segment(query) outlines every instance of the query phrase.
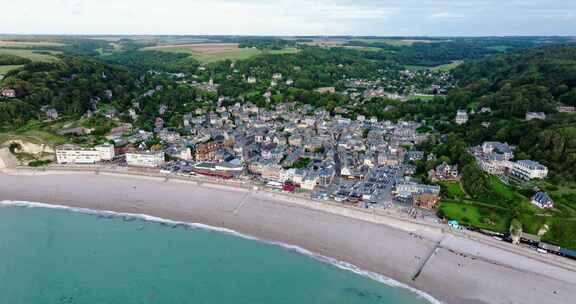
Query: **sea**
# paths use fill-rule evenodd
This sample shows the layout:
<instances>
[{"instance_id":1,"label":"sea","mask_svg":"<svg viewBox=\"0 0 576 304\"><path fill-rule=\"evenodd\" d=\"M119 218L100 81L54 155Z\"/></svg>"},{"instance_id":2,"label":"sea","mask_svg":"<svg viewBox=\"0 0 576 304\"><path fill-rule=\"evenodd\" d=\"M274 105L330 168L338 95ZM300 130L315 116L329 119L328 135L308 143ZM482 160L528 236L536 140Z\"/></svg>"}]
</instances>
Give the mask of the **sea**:
<instances>
[{"instance_id":1,"label":"sea","mask_svg":"<svg viewBox=\"0 0 576 304\"><path fill-rule=\"evenodd\" d=\"M21 304L105 304L183 303L238 304L367 304L376 303L407 304L440 303L428 295L382 276L362 270L352 265L314 254L303 249L285 244L266 242L222 228L178 222L142 215L101 212L26 202L0 201L0 303Z\"/></svg>"}]
</instances>

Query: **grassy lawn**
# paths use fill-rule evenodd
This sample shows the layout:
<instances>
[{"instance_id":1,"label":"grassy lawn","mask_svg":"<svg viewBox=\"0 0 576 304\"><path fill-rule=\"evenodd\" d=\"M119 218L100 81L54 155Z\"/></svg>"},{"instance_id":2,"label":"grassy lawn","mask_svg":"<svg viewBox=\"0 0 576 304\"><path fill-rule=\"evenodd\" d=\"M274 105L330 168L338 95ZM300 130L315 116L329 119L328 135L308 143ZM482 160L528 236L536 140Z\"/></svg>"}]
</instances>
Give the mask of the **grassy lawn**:
<instances>
[{"instance_id":1,"label":"grassy lawn","mask_svg":"<svg viewBox=\"0 0 576 304\"><path fill-rule=\"evenodd\" d=\"M437 97L436 95L410 95L409 98L411 100L415 100L430 101Z\"/></svg>"},{"instance_id":2,"label":"grassy lawn","mask_svg":"<svg viewBox=\"0 0 576 304\"><path fill-rule=\"evenodd\" d=\"M261 53L266 54L294 54L298 52L299 51L297 48L293 48L289 47L290 48L286 48L279 50L261 51Z\"/></svg>"},{"instance_id":3,"label":"grassy lawn","mask_svg":"<svg viewBox=\"0 0 576 304\"><path fill-rule=\"evenodd\" d=\"M498 177L494 176L490 176L489 183L490 186L492 190L508 200L512 200L513 201L522 199L518 195L514 190L514 189L507 185L502 182Z\"/></svg>"},{"instance_id":4,"label":"grassy lawn","mask_svg":"<svg viewBox=\"0 0 576 304\"><path fill-rule=\"evenodd\" d=\"M475 200L466 197L458 182L444 182L440 183L443 189L443 198L439 210L444 217L458 221L463 225L500 232L508 232L508 226L512 218L516 218L522 223L523 231L536 235L546 223L550 229L543 237L543 241L569 248L576 248L576 194L570 191L571 185L554 186L552 192L556 205L555 210L542 210L532 205L527 197L523 196L516 188L505 184L496 176L491 176L489 182L492 192L498 194L494 197L486 197ZM551 186L542 181L537 184L543 189Z\"/></svg>"},{"instance_id":5,"label":"grassy lawn","mask_svg":"<svg viewBox=\"0 0 576 304\"><path fill-rule=\"evenodd\" d=\"M33 61L52 62L59 60L57 57L53 56L58 54L61 52L54 51L37 51L30 49L4 49L0 47L0 54L6 54L13 55L29 59ZM38 52L43 52L39 54ZM46 53L52 54L50 55Z\"/></svg>"},{"instance_id":6,"label":"grassy lawn","mask_svg":"<svg viewBox=\"0 0 576 304\"><path fill-rule=\"evenodd\" d=\"M410 65L406 65L405 68L416 71L421 70L429 70L441 72L448 72L454 69L460 65L464 63L464 61L459 60L448 64L432 67L424 66Z\"/></svg>"},{"instance_id":7,"label":"grassy lawn","mask_svg":"<svg viewBox=\"0 0 576 304\"><path fill-rule=\"evenodd\" d=\"M43 131L37 130L30 130L32 131L16 132L12 132L0 133L0 144L1 144L9 140L21 140L33 143L39 144L43 143L53 145L58 145L63 144L67 142L66 138L59 136L55 134Z\"/></svg>"},{"instance_id":8,"label":"grassy lawn","mask_svg":"<svg viewBox=\"0 0 576 304\"><path fill-rule=\"evenodd\" d=\"M457 60L449 64L442 65L432 68L433 71L448 72L454 69L460 65L464 63L465 62L461 60Z\"/></svg>"},{"instance_id":9,"label":"grassy lawn","mask_svg":"<svg viewBox=\"0 0 576 304\"><path fill-rule=\"evenodd\" d=\"M456 181L446 181L440 183L441 186L446 189L446 193L448 197L453 198L462 198L466 197L466 195L462 189L460 185L460 182Z\"/></svg>"},{"instance_id":10,"label":"grassy lawn","mask_svg":"<svg viewBox=\"0 0 576 304\"><path fill-rule=\"evenodd\" d=\"M466 202L447 200L441 202L440 211L445 217L451 220L457 220L460 224L498 232L504 232L508 231L508 225L512 218L509 213L500 209L484 206L480 206L476 204Z\"/></svg>"},{"instance_id":11,"label":"grassy lawn","mask_svg":"<svg viewBox=\"0 0 576 304\"><path fill-rule=\"evenodd\" d=\"M34 120L25 125L17 130L1 133L0 134L0 145L9 140L20 140L27 141L32 143L39 144L58 145L67 143L68 141L66 138L50 132L52 125L60 123L61 122L54 122L46 123Z\"/></svg>"}]
</instances>

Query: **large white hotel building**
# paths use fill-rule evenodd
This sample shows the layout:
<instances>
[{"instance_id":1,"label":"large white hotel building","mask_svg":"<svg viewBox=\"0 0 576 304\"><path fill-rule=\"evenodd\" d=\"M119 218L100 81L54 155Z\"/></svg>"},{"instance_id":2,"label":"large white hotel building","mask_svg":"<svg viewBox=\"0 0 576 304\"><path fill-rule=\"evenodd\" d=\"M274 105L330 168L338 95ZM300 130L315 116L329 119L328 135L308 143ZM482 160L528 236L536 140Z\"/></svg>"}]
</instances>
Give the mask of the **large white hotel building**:
<instances>
[{"instance_id":1,"label":"large white hotel building","mask_svg":"<svg viewBox=\"0 0 576 304\"><path fill-rule=\"evenodd\" d=\"M126 161L128 166L144 167L155 168L162 166L165 162L165 153L162 151L152 151L150 152L134 152L126 153Z\"/></svg>"},{"instance_id":2,"label":"large white hotel building","mask_svg":"<svg viewBox=\"0 0 576 304\"><path fill-rule=\"evenodd\" d=\"M114 159L115 155L114 146L112 145L101 145L91 148L83 148L78 146L72 145L65 145L57 147L56 152L56 158L58 164L94 164L98 162L105 161L109 161Z\"/></svg>"}]
</instances>

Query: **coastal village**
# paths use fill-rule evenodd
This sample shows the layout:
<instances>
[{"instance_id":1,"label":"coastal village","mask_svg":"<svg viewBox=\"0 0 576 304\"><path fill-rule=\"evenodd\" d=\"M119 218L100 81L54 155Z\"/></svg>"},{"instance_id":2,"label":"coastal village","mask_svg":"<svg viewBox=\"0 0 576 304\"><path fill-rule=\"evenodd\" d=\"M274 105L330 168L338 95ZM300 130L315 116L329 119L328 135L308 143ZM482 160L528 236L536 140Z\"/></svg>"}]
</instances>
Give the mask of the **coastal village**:
<instances>
[{"instance_id":1,"label":"coastal village","mask_svg":"<svg viewBox=\"0 0 576 304\"><path fill-rule=\"evenodd\" d=\"M157 109L158 115L153 121L154 131L150 132L136 128L130 123L120 121L117 111L107 109L103 115L119 125L105 134L106 144L84 147L68 144L56 148L56 159L58 166L96 166L120 168L129 167L145 172L179 176L193 176L221 180L234 179L272 190L303 195L317 201L330 201L362 208L397 209L414 217L437 219L434 211L441 199L441 188L438 182L460 180L459 166L442 162L424 174L416 174L416 163L422 161L437 161L435 154L417 150L417 146L429 139L429 134L422 130L423 124L411 121L380 121L375 117L358 116L349 119L346 108L336 108L334 116L328 111L296 103L283 103L272 109L261 108L249 102L230 104L228 98L220 97L217 107L212 112L199 109L182 116L183 132L168 128L161 116L169 109L163 104ZM482 170L505 181L512 178L526 181L546 178L549 172L546 167L532 160L514 160L514 147L501 142L485 142L481 146L470 147L469 152ZM539 208L552 208L555 204L545 192L537 192L531 202ZM81 127L60 130L59 134L89 135L93 130ZM455 115L455 124L465 124L473 113L460 109ZM58 119L58 113L52 108L43 108L47 119ZM369 89L363 98L368 98L384 89ZM135 104L128 114L132 119L137 120L136 108L140 105ZM211 81L201 85L208 89L218 86ZM283 77L277 73L272 76L272 82L279 81ZM527 113L527 119L543 119L532 113ZM458 223L453 221L450 225L459 229ZM356 87L363 82L355 81L351 85ZM480 112L490 112L486 107ZM91 111L84 116L94 115Z\"/></svg>"},{"instance_id":2,"label":"coastal village","mask_svg":"<svg viewBox=\"0 0 576 304\"><path fill-rule=\"evenodd\" d=\"M429 135L418 131L422 124L405 121L379 121L374 117L359 116L354 120L337 115L332 116L327 111L290 103L283 104L272 110L263 109L249 103L243 105L237 103L230 107L220 106L213 112L198 111L184 116L186 132L182 134L168 129L160 117L154 120L155 132L140 131L127 122L112 130L105 136L109 143L88 148L71 145L59 146L56 150L57 164L61 166L93 166L107 168L131 167L142 172L185 177L200 177L213 181L233 179L272 191L295 193L319 202L328 201L360 208L393 209L416 218L438 221L434 211L441 199L441 188L438 182L460 180L459 166L443 162L425 174L427 183L415 175L417 161L436 160L435 155L416 150L416 145L425 141ZM514 160L514 147L502 142L485 142L480 146L470 147L469 152L482 170L505 181L512 179L527 181L546 178L549 172L546 167L532 160ZM516 244L521 240L537 248L562 255L574 256L572 251L541 242L538 237L521 232ZM549 209L555 206L547 192L537 192L530 200L536 208ZM144 143L152 138L159 139L158 143L150 147ZM451 220L448 225L454 229L461 229L461 224ZM461 123L463 114L459 111L454 120ZM167 110L161 107L159 113Z\"/></svg>"},{"instance_id":3,"label":"coastal village","mask_svg":"<svg viewBox=\"0 0 576 304\"><path fill-rule=\"evenodd\" d=\"M124 166L167 174L203 176L222 179L241 179L279 191L308 193L312 199L322 201L330 200L364 208L375 207L385 208L397 205L408 207L415 216L414 210L433 210L441 199L440 186L433 183L424 183L422 177L415 177L415 161L436 161L435 155L416 150L416 146L426 141L429 135L422 130L423 124L411 121L380 121L376 118L358 115L352 120L346 108L336 108L333 115L328 111L297 103L282 103L271 109L259 107L249 102L230 104L230 98L221 96L214 111L197 110L184 115L181 123L184 127L183 133L169 128L161 116L169 109L166 105L159 105L153 132L145 131L119 119L120 113L112 108L98 108L100 98L94 98L94 108L84 115L88 118L98 114L118 124L104 136L108 143L91 147L84 147L68 144L56 147L56 164L70 166L79 165ZM481 146L469 148L482 171L506 179L510 177L524 180L545 179L549 171L546 167L532 160L513 161L513 148L506 143L486 142ZM352 100L364 101L378 96L406 101L406 97L383 87L380 82L361 80L349 80L346 92ZM443 163L425 174L428 182L459 180L458 167ZM89 135L94 129L77 127L59 130L58 135ZM207 83L192 82L191 85L215 93L218 86L211 78ZM459 125L465 124L473 113L458 109L454 122ZM53 107L42 107L47 120L58 120L59 114ZM418 90L438 94L445 92L449 88L432 85ZM544 203L533 200L535 205L544 208L551 208L554 204L544 192L536 196L547 198ZM138 120L139 102L126 114L133 120ZM276 86L284 77L279 73L273 73L270 87ZM404 71L402 75L409 78L427 76L421 72ZM14 98L17 92L5 87L2 92L3 98ZM526 119L545 119L544 113L526 113ZM145 93L144 98L164 89L160 86ZM247 77L246 83L255 83L255 77ZM111 99L113 94L109 90L103 93ZM321 88L322 91L334 92L334 88ZM490 108L481 108L481 113L490 112ZM294 81L287 79L284 84L289 85ZM356 93L358 88L364 89L362 94Z\"/></svg>"},{"instance_id":4,"label":"coastal village","mask_svg":"<svg viewBox=\"0 0 576 304\"><path fill-rule=\"evenodd\" d=\"M419 148L434 136L439 137L439 143L446 143L448 134L438 132L424 120L388 120L356 110L373 102L392 101L379 111L390 112L413 99L422 102L436 98L443 99L456 84L451 73L428 70L382 69L377 71L378 77L365 78L350 77L339 83L342 87L322 87L314 89L313 93L344 97L348 104L334 106L332 110L299 101L274 102L275 97L287 92L295 86L295 80L279 72L270 73L264 78L261 72L250 75L240 74L233 62L227 69L226 81L234 81L258 91L263 102L250 102L241 97L231 97L220 93L221 86L204 66L197 67L197 75L148 71L134 84L139 84L146 76L176 83L210 96L198 94L191 103L203 104L187 112L175 111L169 99L153 107L151 116L148 101L166 90L164 85L157 84L135 98L126 112L112 106L116 96L109 88L90 97L90 107L82 116L81 121L94 120L112 126L96 136L98 123L89 126L77 122L62 124L54 133L72 140L54 148L54 159L41 160L50 168L74 168L105 169L186 178L202 179L212 182L236 181L256 189L289 194L322 203L333 203L368 210L381 210L400 213L411 218L445 224L456 230L470 228L470 223L446 219L439 211L440 202L447 198L446 187L455 186L457 191L463 191L461 183L462 168L456 162ZM467 152L475 161L479 169L504 184L540 181L548 177L549 169L536 161L515 156L516 147L504 142L487 141L477 146L467 147ZM488 106L478 109L462 108L448 114L452 119L442 123L464 127L472 118L489 116L492 111ZM554 210L555 202L546 191L536 188L529 196L530 204L540 210ZM518 239L531 245L557 249L546 251L562 255L575 255L540 241L541 236L520 232ZM57 122L63 117L55 107L47 105L41 108L43 122ZM20 97L18 90L5 86L0 93L2 99L7 101ZM540 112L526 112L525 121L546 121L546 114ZM476 229L480 232L508 241L509 235L487 229ZM574 107L560 105L557 112L574 113ZM487 129L491 124L486 122L481 125Z\"/></svg>"}]
</instances>

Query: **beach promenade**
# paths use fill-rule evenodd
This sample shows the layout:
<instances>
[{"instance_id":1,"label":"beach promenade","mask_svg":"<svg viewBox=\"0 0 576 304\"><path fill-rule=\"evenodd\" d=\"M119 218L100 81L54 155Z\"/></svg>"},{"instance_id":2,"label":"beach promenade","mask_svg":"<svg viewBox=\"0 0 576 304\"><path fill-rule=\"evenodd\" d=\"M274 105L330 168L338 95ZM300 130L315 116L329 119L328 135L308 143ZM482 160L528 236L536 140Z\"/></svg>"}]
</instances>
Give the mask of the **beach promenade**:
<instances>
[{"instance_id":1,"label":"beach promenade","mask_svg":"<svg viewBox=\"0 0 576 304\"><path fill-rule=\"evenodd\" d=\"M143 175L139 176L105 172L51 170L41 171L15 169L0 173L0 200L28 201L64 205L74 207L150 215L174 220L198 223L227 228L268 241L279 242L295 245L319 254L352 264L369 271L384 275L405 284L424 291L446 303L571 303L576 295L576 263L557 257L542 257L480 236L444 230L443 226L412 221L391 215L376 214L372 212L328 203L311 201L298 197L256 190L248 185L227 186L219 184Z\"/></svg>"}]
</instances>

